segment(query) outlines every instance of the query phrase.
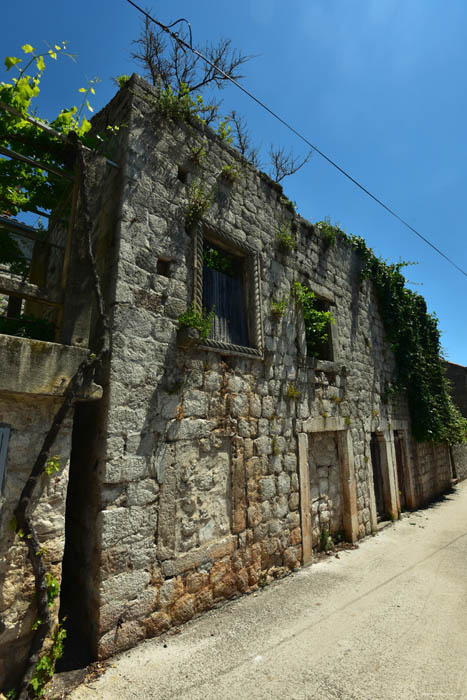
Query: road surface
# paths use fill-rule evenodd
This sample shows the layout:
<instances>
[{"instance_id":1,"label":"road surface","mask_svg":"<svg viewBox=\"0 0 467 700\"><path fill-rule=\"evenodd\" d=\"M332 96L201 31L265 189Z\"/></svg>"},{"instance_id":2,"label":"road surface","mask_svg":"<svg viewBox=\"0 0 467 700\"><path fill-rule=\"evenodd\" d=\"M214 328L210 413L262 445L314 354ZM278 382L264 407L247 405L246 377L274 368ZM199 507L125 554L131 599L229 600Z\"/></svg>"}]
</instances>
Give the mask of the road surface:
<instances>
[{"instance_id":1,"label":"road surface","mask_svg":"<svg viewBox=\"0 0 467 700\"><path fill-rule=\"evenodd\" d=\"M186 625L179 634L151 640L111 660L105 674L93 682L79 686L71 695L73 700L128 700L133 699L176 700L437 700L448 699L467 700L467 481L431 507L404 516L401 521L360 543L359 548L326 559L269 586L257 593L227 604Z\"/></svg>"}]
</instances>

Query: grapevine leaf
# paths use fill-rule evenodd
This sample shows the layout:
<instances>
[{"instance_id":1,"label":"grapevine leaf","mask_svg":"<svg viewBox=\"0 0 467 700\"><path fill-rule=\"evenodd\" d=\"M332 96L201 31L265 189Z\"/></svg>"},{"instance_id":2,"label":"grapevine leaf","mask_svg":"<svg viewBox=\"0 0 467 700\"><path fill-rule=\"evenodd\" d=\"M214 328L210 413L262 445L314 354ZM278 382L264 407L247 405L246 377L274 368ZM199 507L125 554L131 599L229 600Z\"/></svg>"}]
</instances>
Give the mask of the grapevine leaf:
<instances>
[{"instance_id":1,"label":"grapevine leaf","mask_svg":"<svg viewBox=\"0 0 467 700\"><path fill-rule=\"evenodd\" d=\"M12 67L22 61L22 59L14 57L8 56L5 59L4 63L6 67L7 71Z\"/></svg>"}]
</instances>

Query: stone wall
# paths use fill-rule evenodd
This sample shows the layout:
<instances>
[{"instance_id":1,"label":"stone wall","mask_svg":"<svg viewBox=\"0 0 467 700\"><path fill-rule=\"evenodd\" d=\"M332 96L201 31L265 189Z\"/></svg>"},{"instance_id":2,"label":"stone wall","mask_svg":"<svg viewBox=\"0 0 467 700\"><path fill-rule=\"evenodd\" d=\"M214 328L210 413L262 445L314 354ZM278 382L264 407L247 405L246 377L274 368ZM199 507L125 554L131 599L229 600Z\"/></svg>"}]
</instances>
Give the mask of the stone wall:
<instances>
[{"instance_id":1,"label":"stone wall","mask_svg":"<svg viewBox=\"0 0 467 700\"><path fill-rule=\"evenodd\" d=\"M25 659L31 638L31 627L36 618L34 579L25 544L14 533L11 522L22 488L31 470L38 451L59 405L58 401L47 398L10 396L3 394L0 401L0 425L7 425L10 429L7 458L3 486L0 497L0 577L2 584L0 591L0 686L9 689L15 681ZM42 477L36 491L37 495L32 512L39 541L44 548L44 559L48 573L60 580L64 542L65 510L72 418L72 411L67 418L54 446L53 454L59 456L59 471ZM53 610L55 618L58 612L58 599Z\"/></svg>"},{"instance_id":2,"label":"stone wall","mask_svg":"<svg viewBox=\"0 0 467 700\"><path fill-rule=\"evenodd\" d=\"M455 470L455 475L458 480L463 480L467 478L467 447L464 443L459 445L453 445L451 449L451 454Z\"/></svg>"},{"instance_id":3,"label":"stone wall","mask_svg":"<svg viewBox=\"0 0 467 700\"><path fill-rule=\"evenodd\" d=\"M360 259L342 242L329 247L317 228L292 213L280 187L252 167L208 128L163 119L156 111L153 90L135 76L97 118L95 128L121 121L128 125L113 147L122 169L117 234L118 261L111 275L108 300L112 313L112 356L105 383L106 397L94 419L101 436L87 459L93 482L96 525L85 548L93 557L81 592L97 656L104 657L187 620L227 598L246 592L307 562L324 529L345 533L351 540L370 534L376 523L370 448L371 433L378 432L384 445L388 509L397 518L397 481L391 423L409 434L410 423L404 396L393 405L383 401L394 367L371 284L359 280ZM203 239L234 256L242 270L250 347L243 348L211 338L189 348L185 338L182 348L177 318L203 294ZM291 293L295 280L307 285L329 306L336 322L332 330L332 351L324 358L308 357L303 317ZM199 223L186 231L186 215L194 196L208 196L210 206ZM436 456L427 452L422 470L426 477L420 498L442 487L442 478L430 479ZM277 233L290 224L296 245L288 254L278 246ZM287 301L283 317L272 314L271 301ZM225 177L232 167L238 177ZM411 444L406 453L416 456Z\"/></svg>"}]
</instances>

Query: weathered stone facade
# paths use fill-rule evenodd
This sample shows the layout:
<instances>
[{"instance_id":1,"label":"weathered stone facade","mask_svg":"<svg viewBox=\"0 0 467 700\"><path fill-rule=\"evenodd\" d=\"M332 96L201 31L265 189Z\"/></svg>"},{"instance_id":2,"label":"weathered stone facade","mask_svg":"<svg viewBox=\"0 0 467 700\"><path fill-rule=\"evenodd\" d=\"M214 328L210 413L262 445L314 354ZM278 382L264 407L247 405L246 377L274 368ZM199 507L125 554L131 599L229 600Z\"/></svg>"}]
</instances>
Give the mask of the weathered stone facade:
<instances>
[{"instance_id":1,"label":"weathered stone facade","mask_svg":"<svg viewBox=\"0 0 467 700\"><path fill-rule=\"evenodd\" d=\"M92 549L97 556L84 589L94 591L87 611L95 653L103 657L187 620L221 600L255 589L269 574L279 576L309 560L324 530L355 540L373 532L379 517L397 518L403 485L407 507L414 507L449 487L451 475L449 457L444 448L428 446L423 454L411 439L408 411L403 396L393 406L383 401L386 383L390 380L394 361L384 339L384 331L371 284L359 281L359 260L346 246L327 247L316 228L293 214L281 200L281 189L245 162L208 129L163 120L154 108L152 90L135 78L96 119L96 126L122 121L128 125L113 157L123 164L120 197L119 253L112 310L113 349L109 372L107 401L102 409L103 440L96 446L98 465L94 486L100 494ZM238 256L247 271L246 294L250 343L244 347L210 339L192 347L181 346L178 318L194 300L203 301L202 241ZM336 322L332 330L332 353L323 360L307 357L304 322L291 294L294 280L304 283L329 305ZM187 233L186 214L195 190L206 193L211 202L201 221ZM375 503L370 444L372 433L378 444L383 499L379 514ZM278 247L276 236L284 221L293 225L296 246L287 254ZM271 311L271 301L289 300L284 316L277 318ZM394 430L402 446L398 481ZM226 166L239 170L236 179L225 178ZM201 147L207 153L201 164L195 156Z\"/></svg>"},{"instance_id":2,"label":"weathered stone facade","mask_svg":"<svg viewBox=\"0 0 467 700\"><path fill-rule=\"evenodd\" d=\"M412 509L449 488L451 476L449 452L444 446L418 445L411 439L408 409L404 396L389 404L384 398L394 367L371 282L359 279L360 258L341 242L329 247L316 227L291 212L280 187L252 167L208 128L167 120L158 115L152 89L135 75L93 122L97 130L109 124L125 124L109 145L120 168L110 179L100 163L94 173L93 215L105 232L98 252L111 318L112 350L108 368L99 380L105 394L100 402L78 405L75 411L68 505L63 604L72 599L81 628L95 656L103 658L186 621L223 600L245 593L310 561L325 537L338 535L354 541L375 531L379 519L397 519L401 506ZM179 317L194 302L204 302L208 275L203 268L203 248L206 244L226 253L238 268L239 305L249 343L228 342L220 335L203 340L179 329ZM304 318L292 295L294 281L311 288L335 318L327 347L318 358L308 356ZM209 203L199 221L187 228L186 220L196 195ZM278 245L277 235L283 225L290 226L295 245L288 253ZM271 303L284 301L284 315L274 314Z\"/></svg>"}]
</instances>

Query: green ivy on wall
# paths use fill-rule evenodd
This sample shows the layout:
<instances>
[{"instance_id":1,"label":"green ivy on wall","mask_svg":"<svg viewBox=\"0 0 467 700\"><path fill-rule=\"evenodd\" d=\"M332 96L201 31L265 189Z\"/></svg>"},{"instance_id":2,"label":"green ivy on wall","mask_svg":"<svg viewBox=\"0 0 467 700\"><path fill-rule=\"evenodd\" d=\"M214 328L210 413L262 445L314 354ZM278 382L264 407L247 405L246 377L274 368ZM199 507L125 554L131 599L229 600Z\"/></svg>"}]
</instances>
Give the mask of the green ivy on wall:
<instances>
[{"instance_id":1,"label":"green ivy on wall","mask_svg":"<svg viewBox=\"0 0 467 700\"><path fill-rule=\"evenodd\" d=\"M348 235L337 226L332 226L328 220L314 224L330 248L339 240L357 251L362 260L361 278L371 280L374 284L387 339L395 356L396 368L393 384L388 389L388 396L404 391L408 398L413 434L417 441L447 442L451 444L467 441L467 423L453 403L444 363L436 314L428 313L424 297L406 287L401 268L408 263L389 264L377 257L360 236Z\"/></svg>"}]
</instances>

